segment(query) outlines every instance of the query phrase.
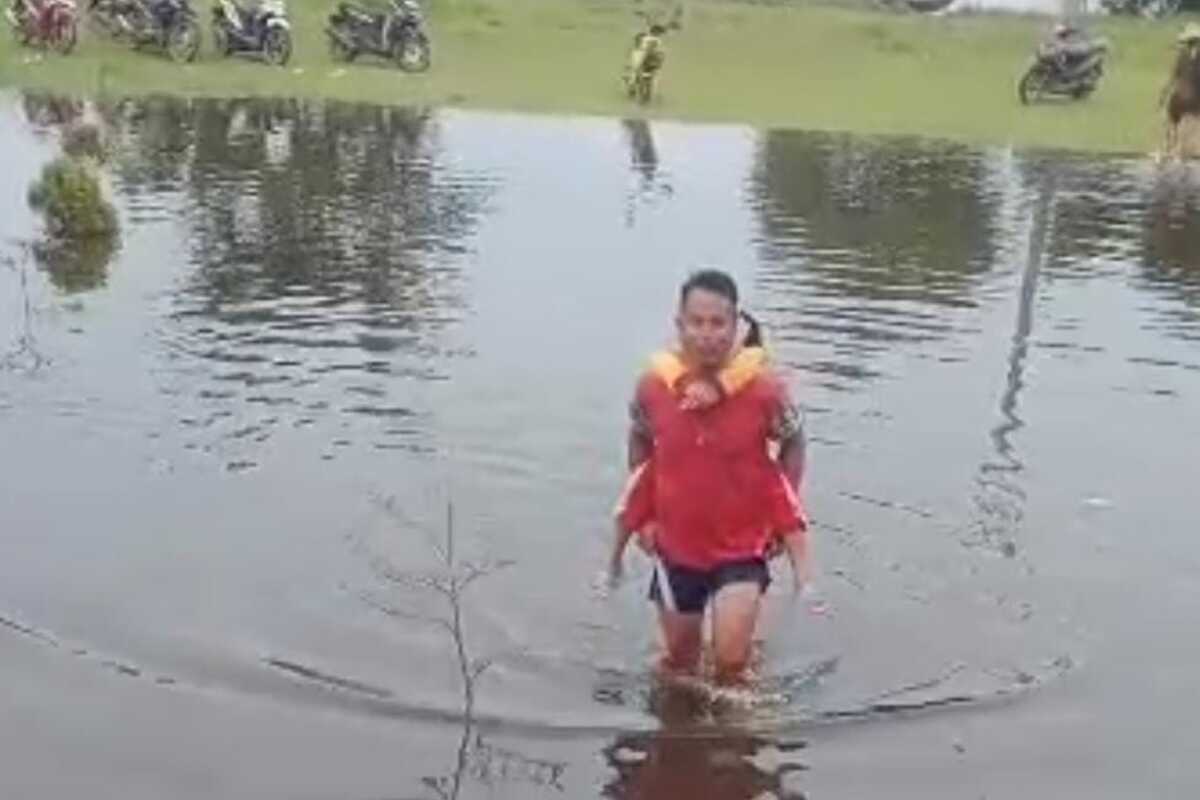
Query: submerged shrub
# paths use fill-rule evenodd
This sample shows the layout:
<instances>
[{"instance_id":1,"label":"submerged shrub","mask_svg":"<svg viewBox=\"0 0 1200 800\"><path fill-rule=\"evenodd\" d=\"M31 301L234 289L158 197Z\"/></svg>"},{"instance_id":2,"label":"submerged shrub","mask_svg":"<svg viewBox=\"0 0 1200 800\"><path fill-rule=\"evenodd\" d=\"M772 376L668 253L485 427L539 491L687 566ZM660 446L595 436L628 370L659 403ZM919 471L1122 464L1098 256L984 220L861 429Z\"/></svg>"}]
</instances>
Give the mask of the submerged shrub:
<instances>
[{"instance_id":1,"label":"submerged shrub","mask_svg":"<svg viewBox=\"0 0 1200 800\"><path fill-rule=\"evenodd\" d=\"M77 159L86 157L101 162L106 161L107 151L102 133L98 126L90 123L82 123L66 128L62 135L62 148L66 155Z\"/></svg>"},{"instance_id":2,"label":"submerged shrub","mask_svg":"<svg viewBox=\"0 0 1200 800\"><path fill-rule=\"evenodd\" d=\"M46 271L52 284L61 291L68 294L93 290L106 284L109 263L119 244L118 238L113 234L75 239L47 238L33 245L33 252L39 266Z\"/></svg>"},{"instance_id":3,"label":"submerged shrub","mask_svg":"<svg viewBox=\"0 0 1200 800\"><path fill-rule=\"evenodd\" d=\"M45 236L34 247L34 255L55 286L65 292L86 291L105 284L109 262L119 245L119 222L115 208L107 199L92 156L82 154L88 151L98 153L103 149L99 133L93 126L91 133L82 128L78 134L64 136L63 147L80 155L61 157L49 163L29 188L28 199L30 206L45 218Z\"/></svg>"},{"instance_id":4,"label":"submerged shrub","mask_svg":"<svg viewBox=\"0 0 1200 800\"><path fill-rule=\"evenodd\" d=\"M116 235L118 227L116 211L105 197L99 178L84 159L61 157L46 165L39 179L29 188L28 199L31 206L44 215L49 233L55 237L73 238Z\"/></svg>"}]
</instances>

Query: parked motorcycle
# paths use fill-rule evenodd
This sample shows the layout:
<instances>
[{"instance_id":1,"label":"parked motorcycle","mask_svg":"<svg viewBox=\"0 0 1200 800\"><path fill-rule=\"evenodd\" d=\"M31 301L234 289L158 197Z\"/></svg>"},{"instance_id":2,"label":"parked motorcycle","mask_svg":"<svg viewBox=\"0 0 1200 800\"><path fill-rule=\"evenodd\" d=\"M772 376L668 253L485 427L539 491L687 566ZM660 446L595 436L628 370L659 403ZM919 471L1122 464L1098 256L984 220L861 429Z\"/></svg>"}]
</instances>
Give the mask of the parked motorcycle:
<instances>
[{"instance_id":1,"label":"parked motorcycle","mask_svg":"<svg viewBox=\"0 0 1200 800\"><path fill-rule=\"evenodd\" d=\"M199 51L201 35L195 13L188 0L92 0L88 15L99 27L115 39L131 41L135 48L152 47L163 51L175 61L193 61Z\"/></svg>"},{"instance_id":2,"label":"parked motorcycle","mask_svg":"<svg viewBox=\"0 0 1200 800\"><path fill-rule=\"evenodd\" d=\"M1064 36L1060 31L1055 38L1038 46L1033 60L1018 84L1018 95L1021 102L1027 104L1055 95L1082 100L1095 90L1103 74L1104 64L1109 48L1108 40L1101 38L1092 38L1076 31Z\"/></svg>"},{"instance_id":3,"label":"parked motorcycle","mask_svg":"<svg viewBox=\"0 0 1200 800\"><path fill-rule=\"evenodd\" d=\"M430 67L431 49L420 6L413 0L391 0L389 12L382 14L374 13L347 2L340 3L328 20L326 31L333 58L350 62L362 53L369 53L391 59L403 70L409 72L422 72Z\"/></svg>"},{"instance_id":4,"label":"parked motorcycle","mask_svg":"<svg viewBox=\"0 0 1200 800\"><path fill-rule=\"evenodd\" d=\"M292 49L291 25L288 19L284 0L266 0L256 8L247 8L232 0L218 0L213 8L212 29L214 48L219 55L243 54L259 56L271 64L284 66L290 57Z\"/></svg>"},{"instance_id":5,"label":"parked motorcycle","mask_svg":"<svg viewBox=\"0 0 1200 800\"><path fill-rule=\"evenodd\" d=\"M644 105L651 100L657 77L665 59L665 54L662 40L666 32L663 26L655 24L646 32L640 32L635 36L624 78L628 96Z\"/></svg>"},{"instance_id":6,"label":"parked motorcycle","mask_svg":"<svg viewBox=\"0 0 1200 800\"><path fill-rule=\"evenodd\" d=\"M1179 13L1183 0L1101 0L1101 5L1109 14L1141 16L1150 19L1159 19Z\"/></svg>"},{"instance_id":7,"label":"parked motorcycle","mask_svg":"<svg viewBox=\"0 0 1200 800\"><path fill-rule=\"evenodd\" d=\"M65 56L74 48L77 38L77 14L74 0L13 0L4 12L15 40L22 45L35 45L52 48Z\"/></svg>"}]
</instances>

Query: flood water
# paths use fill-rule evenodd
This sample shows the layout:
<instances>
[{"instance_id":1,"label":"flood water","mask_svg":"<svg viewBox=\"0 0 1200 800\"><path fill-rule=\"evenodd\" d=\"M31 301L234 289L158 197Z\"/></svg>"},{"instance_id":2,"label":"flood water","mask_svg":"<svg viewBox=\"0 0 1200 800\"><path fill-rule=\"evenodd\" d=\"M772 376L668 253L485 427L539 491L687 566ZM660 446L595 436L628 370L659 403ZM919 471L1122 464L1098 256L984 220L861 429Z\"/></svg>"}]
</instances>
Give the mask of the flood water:
<instances>
[{"instance_id":1,"label":"flood water","mask_svg":"<svg viewBox=\"0 0 1200 800\"><path fill-rule=\"evenodd\" d=\"M1200 552L1195 510L1200 379L1200 175L1142 160L626 120L570 119L284 101L77 101L0 93L0 237L0 769L0 798L715 798L1188 798L1200 790L1200 705L1193 688L1200 655ZM643 560L630 556L631 579L607 598L592 588L608 547L610 507L621 484L627 397L647 353L669 341L676 286L692 268L722 266L737 277L806 413L818 586L829 610L817 615L775 584L769 596L761 702L747 709L661 694L648 676L655 645ZM62 125L78 117L101 123L114 148L103 174L122 223L119 244L75 259L47 257L25 190L60 149ZM468 665L481 668L468 714L452 621L457 610ZM458 593L450 577L480 576Z\"/></svg>"}]
</instances>

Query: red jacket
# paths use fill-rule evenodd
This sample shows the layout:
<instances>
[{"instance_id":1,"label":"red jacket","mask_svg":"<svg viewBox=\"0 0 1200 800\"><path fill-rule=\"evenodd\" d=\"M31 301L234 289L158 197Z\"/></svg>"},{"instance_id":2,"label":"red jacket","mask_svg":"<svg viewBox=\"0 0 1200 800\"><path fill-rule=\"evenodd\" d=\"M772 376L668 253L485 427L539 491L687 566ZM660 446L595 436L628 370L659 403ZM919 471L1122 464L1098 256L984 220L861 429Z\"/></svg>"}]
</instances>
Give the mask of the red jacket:
<instances>
[{"instance_id":1,"label":"red jacket","mask_svg":"<svg viewBox=\"0 0 1200 800\"><path fill-rule=\"evenodd\" d=\"M657 374L649 373L640 380L635 401L646 418L653 441L652 458L632 476L619 509L620 522L626 530L638 530L654 519L660 526L656 545L669 563L707 570L723 562L763 556L772 536L808 527L802 505L768 450L773 423L788 401L783 384L769 374L757 378L744 389L705 411L681 410L678 396Z\"/></svg>"}]
</instances>

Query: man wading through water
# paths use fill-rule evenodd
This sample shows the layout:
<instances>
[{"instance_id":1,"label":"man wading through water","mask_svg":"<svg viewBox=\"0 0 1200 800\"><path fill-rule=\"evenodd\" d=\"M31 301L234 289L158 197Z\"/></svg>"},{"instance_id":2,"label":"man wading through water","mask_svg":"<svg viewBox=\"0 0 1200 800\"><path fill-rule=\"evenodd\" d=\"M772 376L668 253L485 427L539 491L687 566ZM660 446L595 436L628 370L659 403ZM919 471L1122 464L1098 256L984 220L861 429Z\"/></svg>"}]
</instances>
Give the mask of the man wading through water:
<instances>
[{"instance_id":1,"label":"man wading through water","mask_svg":"<svg viewBox=\"0 0 1200 800\"><path fill-rule=\"evenodd\" d=\"M632 426L629 438L629 465L632 471L653 460L652 483L654 523L638 531L640 543L658 560L649 594L657 605L666 652L660 666L666 674L695 674L701 659L704 611L711 606L713 664L718 685L737 685L747 682L752 643L769 575L767 559L783 545L792 556L798 589L807 573L807 526L797 497L804 470L805 444L798 413L782 381L765 367L734 393L726 394L711 406L682 402L675 386L653 368L640 378L631 407ZM719 386L721 374L738 353L738 292L735 282L724 272L708 270L695 273L681 287L676 322L680 360L687 378ZM781 521L780 492L790 498L791 513Z\"/></svg>"}]
</instances>

